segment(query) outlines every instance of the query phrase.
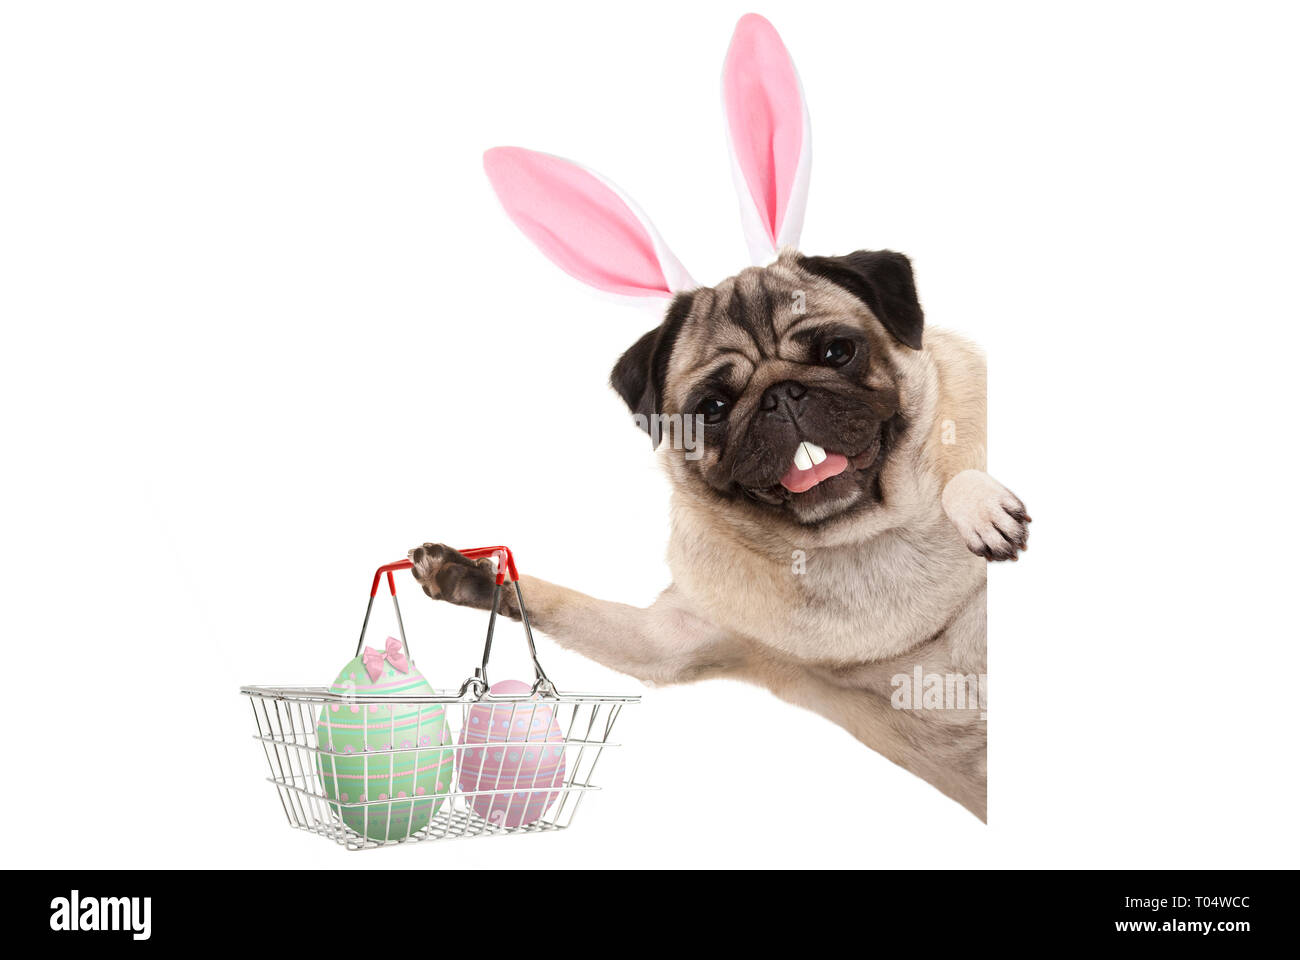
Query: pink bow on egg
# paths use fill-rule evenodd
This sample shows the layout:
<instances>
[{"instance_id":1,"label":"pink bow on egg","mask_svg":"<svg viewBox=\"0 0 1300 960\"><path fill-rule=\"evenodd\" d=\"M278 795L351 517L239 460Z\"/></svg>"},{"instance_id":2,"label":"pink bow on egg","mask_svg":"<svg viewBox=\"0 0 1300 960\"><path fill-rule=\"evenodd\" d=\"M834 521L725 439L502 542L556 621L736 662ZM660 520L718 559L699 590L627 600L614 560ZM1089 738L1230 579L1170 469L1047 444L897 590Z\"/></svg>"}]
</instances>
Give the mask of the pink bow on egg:
<instances>
[{"instance_id":1,"label":"pink bow on egg","mask_svg":"<svg viewBox=\"0 0 1300 960\"><path fill-rule=\"evenodd\" d=\"M383 671L383 666L385 659L395 668L403 673L409 673L409 663L400 641L391 636L387 638L384 651L380 651L371 647L367 646L362 655L363 664L372 682L376 681Z\"/></svg>"}]
</instances>

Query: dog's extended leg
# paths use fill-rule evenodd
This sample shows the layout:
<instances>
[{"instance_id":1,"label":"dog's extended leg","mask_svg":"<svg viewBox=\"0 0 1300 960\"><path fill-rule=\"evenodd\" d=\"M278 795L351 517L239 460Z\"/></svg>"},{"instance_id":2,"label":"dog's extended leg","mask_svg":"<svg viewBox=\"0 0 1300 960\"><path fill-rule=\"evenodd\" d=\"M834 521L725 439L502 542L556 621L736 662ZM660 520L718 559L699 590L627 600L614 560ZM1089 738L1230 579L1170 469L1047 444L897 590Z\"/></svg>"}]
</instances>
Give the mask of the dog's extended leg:
<instances>
[{"instance_id":1,"label":"dog's extended leg","mask_svg":"<svg viewBox=\"0 0 1300 960\"><path fill-rule=\"evenodd\" d=\"M519 577L531 623L565 647L652 685L685 682L728 671L741 655L729 642L724 632L686 610L676 589L670 585L648 609L600 600L528 575ZM493 566L489 560L472 561L446 545L427 543L410 551L413 575L430 597L485 610L490 607L493 588ZM503 590L499 612L520 620L513 589Z\"/></svg>"},{"instance_id":2,"label":"dog's extended leg","mask_svg":"<svg viewBox=\"0 0 1300 960\"><path fill-rule=\"evenodd\" d=\"M1016 560L1019 552L1027 548L1028 526L1031 520L1022 502L1004 486L983 471L968 469L956 474L945 486L941 498L943 510L960 534L971 552L991 560Z\"/></svg>"}]
</instances>

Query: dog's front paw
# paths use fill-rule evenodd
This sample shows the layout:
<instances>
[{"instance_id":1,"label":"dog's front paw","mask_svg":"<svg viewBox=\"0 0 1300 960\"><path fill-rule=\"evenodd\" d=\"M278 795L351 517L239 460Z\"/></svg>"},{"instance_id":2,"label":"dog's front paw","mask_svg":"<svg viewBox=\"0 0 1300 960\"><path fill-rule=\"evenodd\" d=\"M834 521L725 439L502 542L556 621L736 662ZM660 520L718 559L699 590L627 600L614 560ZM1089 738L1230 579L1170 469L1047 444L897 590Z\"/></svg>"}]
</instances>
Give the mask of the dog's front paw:
<instances>
[{"instance_id":1,"label":"dog's front paw","mask_svg":"<svg viewBox=\"0 0 1300 960\"><path fill-rule=\"evenodd\" d=\"M485 610L490 609L495 585L495 566L491 559L472 560L452 548L442 544L426 543L409 551L408 555L412 562L412 574L428 596L455 604ZM509 594L503 591L499 611L510 615Z\"/></svg>"},{"instance_id":2,"label":"dog's front paw","mask_svg":"<svg viewBox=\"0 0 1300 960\"><path fill-rule=\"evenodd\" d=\"M1027 549L1028 525L1031 521L1022 502L1012 493L986 473L976 470L966 470L956 475L945 487L941 500L944 511L972 552L989 560L1017 560L1019 552Z\"/></svg>"}]
</instances>

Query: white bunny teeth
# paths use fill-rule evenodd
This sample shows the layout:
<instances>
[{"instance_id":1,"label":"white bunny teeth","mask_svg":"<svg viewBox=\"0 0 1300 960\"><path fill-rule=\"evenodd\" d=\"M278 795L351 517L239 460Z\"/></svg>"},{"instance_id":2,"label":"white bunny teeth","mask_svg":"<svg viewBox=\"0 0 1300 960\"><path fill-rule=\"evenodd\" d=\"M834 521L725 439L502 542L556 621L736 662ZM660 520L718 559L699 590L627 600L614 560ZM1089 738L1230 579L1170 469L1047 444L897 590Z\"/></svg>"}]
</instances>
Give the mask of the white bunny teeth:
<instances>
[{"instance_id":1,"label":"white bunny teeth","mask_svg":"<svg viewBox=\"0 0 1300 960\"><path fill-rule=\"evenodd\" d=\"M794 465L801 470L809 470L815 465L824 462L828 456L822 447L807 441L802 441L797 448L794 458Z\"/></svg>"}]
</instances>

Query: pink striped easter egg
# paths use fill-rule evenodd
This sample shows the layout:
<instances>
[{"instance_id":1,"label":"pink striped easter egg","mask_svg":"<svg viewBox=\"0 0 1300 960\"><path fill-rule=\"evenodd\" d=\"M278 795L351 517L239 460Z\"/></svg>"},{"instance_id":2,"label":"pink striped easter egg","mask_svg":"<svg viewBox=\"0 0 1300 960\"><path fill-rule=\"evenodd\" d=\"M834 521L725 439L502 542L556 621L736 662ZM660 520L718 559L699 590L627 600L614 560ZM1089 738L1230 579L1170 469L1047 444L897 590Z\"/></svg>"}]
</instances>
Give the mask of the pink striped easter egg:
<instances>
[{"instance_id":1,"label":"pink striped easter egg","mask_svg":"<svg viewBox=\"0 0 1300 960\"><path fill-rule=\"evenodd\" d=\"M563 785L565 769L564 733L558 723L554 704L535 698L497 704L477 703L469 709L460 739L459 787L462 792L508 791L468 797L474 813L493 824L510 828L539 821L559 795L558 788ZM490 693L497 695L527 695L532 686L517 680L504 680L492 685Z\"/></svg>"}]
</instances>

